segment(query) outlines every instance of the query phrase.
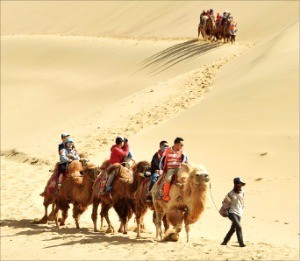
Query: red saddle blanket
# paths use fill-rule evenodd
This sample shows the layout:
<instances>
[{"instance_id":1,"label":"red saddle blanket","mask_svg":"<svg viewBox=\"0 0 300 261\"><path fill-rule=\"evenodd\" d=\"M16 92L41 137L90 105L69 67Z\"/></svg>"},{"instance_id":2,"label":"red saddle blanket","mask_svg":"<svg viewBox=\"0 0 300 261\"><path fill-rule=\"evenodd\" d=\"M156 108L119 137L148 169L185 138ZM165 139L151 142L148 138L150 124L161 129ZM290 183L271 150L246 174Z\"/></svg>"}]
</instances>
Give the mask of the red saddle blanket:
<instances>
[{"instance_id":1,"label":"red saddle blanket","mask_svg":"<svg viewBox=\"0 0 300 261\"><path fill-rule=\"evenodd\" d=\"M99 197L103 194L105 193L106 187L107 178L107 174L104 170L97 178L93 186L93 195L97 197Z\"/></svg>"}]
</instances>

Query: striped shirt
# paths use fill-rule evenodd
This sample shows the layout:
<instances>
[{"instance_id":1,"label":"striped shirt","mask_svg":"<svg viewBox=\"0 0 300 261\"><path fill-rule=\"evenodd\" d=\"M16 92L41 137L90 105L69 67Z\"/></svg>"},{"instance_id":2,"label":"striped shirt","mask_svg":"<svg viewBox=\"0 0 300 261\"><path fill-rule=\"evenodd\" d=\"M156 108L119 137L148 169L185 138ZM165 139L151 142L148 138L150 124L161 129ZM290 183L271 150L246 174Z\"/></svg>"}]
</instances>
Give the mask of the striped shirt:
<instances>
[{"instance_id":1,"label":"striped shirt","mask_svg":"<svg viewBox=\"0 0 300 261\"><path fill-rule=\"evenodd\" d=\"M166 149L161 159L160 165L160 169L162 169L165 171L172 169L178 168L180 167L182 162L186 163L187 162L187 158L183 150L175 151L171 148L173 147L170 147Z\"/></svg>"}]
</instances>

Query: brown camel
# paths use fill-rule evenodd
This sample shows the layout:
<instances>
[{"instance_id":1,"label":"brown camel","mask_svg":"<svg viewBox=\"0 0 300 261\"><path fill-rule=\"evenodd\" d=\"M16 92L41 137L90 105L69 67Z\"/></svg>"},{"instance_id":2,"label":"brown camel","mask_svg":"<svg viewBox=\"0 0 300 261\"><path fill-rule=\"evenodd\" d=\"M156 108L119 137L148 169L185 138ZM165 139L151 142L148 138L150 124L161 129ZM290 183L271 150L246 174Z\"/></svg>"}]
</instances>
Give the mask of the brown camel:
<instances>
[{"instance_id":1,"label":"brown camel","mask_svg":"<svg viewBox=\"0 0 300 261\"><path fill-rule=\"evenodd\" d=\"M73 217L76 223L76 228L80 228L79 225L79 220L80 216L87 208L91 204L92 188L94 182L96 178L100 172L100 169L93 164L89 163L83 171L83 176L79 171L75 171L70 174L65 180L62 184L62 188L58 192L56 198L55 210L54 212L55 216L55 220L57 227L59 227L58 222L57 215L59 210L62 210L62 217L60 220L60 226L63 226L68 215L69 204L72 203L73 205Z\"/></svg>"},{"instance_id":2,"label":"brown camel","mask_svg":"<svg viewBox=\"0 0 300 261\"><path fill-rule=\"evenodd\" d=\"M140 238L141 236L140 234L142 229L144 228L143 219L148 209L154 210L153 211L153 223L155 223L155 213L154 209L153 202L147 202L147 197L149 188L150 180L151 179L144 179L138 187L134 195L135 213L137 225L137 238ZM169 225L166 219L166 215L164 215L163 220L165 231L167 231L169 227Z\"/></svg>"},{"instance_id":3,"label":"brown camel","mask_svg":"<svg viewBox=\"0 0 300 261\"><path fill-rule=\"evenodd\" d=\"M170 194L170 201L167 203L162 200L154 200L154 206L157 213L156 225L157 233L157 237L162 238L161 222L161 218L164 213L166 213L168 222L173 225L175 229L175 233L171 233L163 239L166 240L178 241L179 237L179 232L181 231L183 222L184 220L187 237L187 241L189 241L190 224L194 223L199 219L205 208L207 187L209 181L209 177L204 167L193 167L190 165L183 164L177 174L176 184L171 187Z\"/></svg>"},{"instance_id":4,"label":"brown camel","mask_svg":"<svg viewBox=\"0 0 300 261\"><path fill-rule=\"evenodd\" d=\"M49 221L55 220L54 219L54 215L55 201L57 192L58 168L59 163L56 163L54 170L51 176L46 185L44 191L39 195L43 197L44 197L43 204L45 209L45 213L43 217L40 219L34 221L35 224L45 224ZM79 172L83 170L83 168L87 166L87 162L89 161L86 155L87 154L79 154L80 158L80 161L74 161L69 164L68 169L65 175L67 177L73 172L77 171ZM51 203L52 205L52 210L49 216L48 215L48 207Z\"/></svg>"},{"instance_id":5,"label":"brown camel","mask_svg":"<svg viewBox=\"0 0 300 261\"><path fill-rule=\"evenodd\" d=\"M204 20L202 26L199 25L198 30L198 37L200 33L201 33L204 40L212 40L210 39L214 36L215 26L215 17L212 15L208 16L210 17L204 17Z\"/></svg>"},{"instance_id":6,"label":"brown camel","mask_svg":"<svg viewBox=\"0 0 300 261\"><path fill-rule=\"evenodd\" d=\"M113 184L113 189L111 193L104 193L106 192L99 193L100 184L102 181L105 186L106 178L104 177L99 177L95 183L94 187L93 198L93 208L92 219L94 223L94 231L98 231L97 228L97 212L98 206L102 201L102 207L100 215L101 217L101 225L100 230L103 226L103 218L105 218L108 224L107 234L115 231L109 219L108 212L111 207L113 206L119 217L121 222L120 227L118 231L122 233L127 234L128 222L132 215L135 209L134 204L133 196L140 183L143 178L145 173L150 167L150 163L146 161L141 161L133 166L132 170L128 168L123 167L122 165L117 163L111 166L106 172L102 173L102 175L108 175L113 172L115 173L115 178Z\"/></svg>"}]
</instances>

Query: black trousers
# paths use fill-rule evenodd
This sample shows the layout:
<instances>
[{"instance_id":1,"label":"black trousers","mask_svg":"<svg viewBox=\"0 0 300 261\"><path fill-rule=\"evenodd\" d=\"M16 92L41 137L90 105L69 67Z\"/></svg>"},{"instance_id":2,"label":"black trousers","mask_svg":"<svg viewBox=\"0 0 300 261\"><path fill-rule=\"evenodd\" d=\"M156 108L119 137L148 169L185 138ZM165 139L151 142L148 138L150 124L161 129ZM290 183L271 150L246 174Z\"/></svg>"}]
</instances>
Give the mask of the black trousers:
<instances>
[{"instance_id":1,"label":"black trousers","mask_svg":"<svg viewBox=\"0 0 300 261\"><path fill-rule=\"evenodd\" d=\"M232 225L231 225L230 229L226 235L223 242L228 243L234 233L235 232L236 232L238 241L240 245L243 244L244 244L243 239L241 223L240 224L241 217L235 214L231 213L229 213L228 216L231 221L232 221Z\"/></svg>"}]
</instances>

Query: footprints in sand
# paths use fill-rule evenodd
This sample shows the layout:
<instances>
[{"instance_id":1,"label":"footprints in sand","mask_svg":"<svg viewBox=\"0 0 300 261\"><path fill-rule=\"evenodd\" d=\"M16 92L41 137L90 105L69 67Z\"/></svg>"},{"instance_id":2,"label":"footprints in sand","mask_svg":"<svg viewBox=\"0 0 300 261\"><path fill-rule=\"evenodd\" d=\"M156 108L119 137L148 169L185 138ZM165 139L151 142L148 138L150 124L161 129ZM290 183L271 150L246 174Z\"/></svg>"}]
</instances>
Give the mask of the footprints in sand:
<instances>
[{"instance_id":1,"label":"footprints in sand","mask_svg":"<svg viewBox=\"0 0 300 261\"><path fill-rule=\"evenodd\" d=\"M239 50L235 53L216 61L211 64L202 66L195 70L168 80L163 82L158 83L128 97L118 104L119 108L114 108L119 115L119 119L123 121L121 125L119 121L117 123L109 125L100 129L100 133L98 133L98 140L103 148L113 142L112 136L122 134L130 137L143 129L169 119L190 108L198 103L203 96L213 85L216 77L221 68L230 61L242 54L244 51L248 50L248 45ZM156 62L157 56L148 61L148 65L152 62ZM126 111L120 108L126 108Z\"/></svg>"}]
</instances>

